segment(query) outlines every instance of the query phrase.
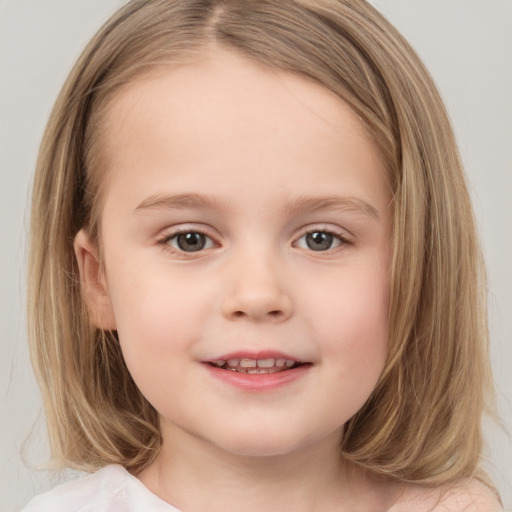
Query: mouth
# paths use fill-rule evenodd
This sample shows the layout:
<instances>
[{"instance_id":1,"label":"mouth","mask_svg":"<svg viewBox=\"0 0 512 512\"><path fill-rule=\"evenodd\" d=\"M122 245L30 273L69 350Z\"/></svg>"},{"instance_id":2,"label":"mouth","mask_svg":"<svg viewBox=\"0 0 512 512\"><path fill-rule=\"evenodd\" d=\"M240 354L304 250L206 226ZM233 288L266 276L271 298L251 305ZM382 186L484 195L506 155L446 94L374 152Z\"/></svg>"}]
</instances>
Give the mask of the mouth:
<instances>
[{"instance_id":1,"label":"mouth","mask_svg":"<svg viewBox=\"0 0 512 512\"><path fill-rule=\"evenodd\" d=\"M305 377L314 363L300 360L289 354L269 350L254 352L239 352L221 355L203 362L209 369L212 376L224 383L249 393L264 392L270 392L287 386Z\"/></svg>"},{"instance_id":2,"label":"mouth","mask_svg":"<svg viewBox=\"0 0 512 512\"><path fill-rule=\"evenodd\" d=\"M227 359L220 359L209 363L212 367L228 371L249 374L270 374L282 372L294 369L309 363L303 363L296 360L283 358L261 358L257 359L243 358L231 358Z\"/></svg>"}]
</instances>

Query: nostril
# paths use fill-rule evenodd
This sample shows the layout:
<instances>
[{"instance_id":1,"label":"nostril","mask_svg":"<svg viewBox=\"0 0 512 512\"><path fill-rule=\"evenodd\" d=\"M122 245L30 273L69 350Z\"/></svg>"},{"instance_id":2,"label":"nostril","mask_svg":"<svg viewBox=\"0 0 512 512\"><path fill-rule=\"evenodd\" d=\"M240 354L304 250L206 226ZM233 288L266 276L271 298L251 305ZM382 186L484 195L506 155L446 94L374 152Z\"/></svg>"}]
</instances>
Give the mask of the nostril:
<instances>
[{"instance_id":1,"label":"nostril","mask_svg":"<svg viewBox=\"0 0 512 512\"><path fill-rule=\"evenodd\" d=\"M273 310L266 312L268 313L263 313L260 315L251 315L247 313L242 310L236 310L231 313L231 317L234 319L241 319L245 317L256 316L260 317L262 320L264 316L265 317L274 319L278 319L285 315L284 314L283 311L279 310Z\"/></svg>"}]
</instances>

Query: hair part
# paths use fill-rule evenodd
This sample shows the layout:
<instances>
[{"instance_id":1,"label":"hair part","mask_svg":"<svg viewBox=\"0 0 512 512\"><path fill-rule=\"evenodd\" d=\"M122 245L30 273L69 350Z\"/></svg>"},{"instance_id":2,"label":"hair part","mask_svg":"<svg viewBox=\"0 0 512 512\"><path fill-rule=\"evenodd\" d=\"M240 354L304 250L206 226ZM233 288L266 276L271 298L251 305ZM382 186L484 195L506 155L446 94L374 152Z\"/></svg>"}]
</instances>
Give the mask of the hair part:
<instances>
[{"instance_id":1,"label":"hair part","mask_svg":"<svg viewBox=\"0 0 512 512\"><path fill-rule=\"evenodd\" d=\"M121 89L153 71L188 63L213 45L232 51L276 69L293 73L323 85L351 106L365 122L387 166L393 195L393 258L391 278L389 350L388 361L379 382L368 402L346 425L340 449L345 458L381 474L416 483L437 484L474 476L478 469L482 443L480 417L492 393L487 344L485 277L469 196L449 119L432 79L408 43L373 7L359 0L132 0L110 19L87 46L68 79L53 110L40 150L33 195L29 273L29 328L32 356L45 404L53 454L57 464L90 470L116 462L135 472L152 462L162 444L157 413L136 387L124 363L115 332L104 332L93 327L84 303L72 241L80 229L86 229L99 247L102 199L107 179L100 136L107 125L109 109Z\"/></svg>"}]
</instances>

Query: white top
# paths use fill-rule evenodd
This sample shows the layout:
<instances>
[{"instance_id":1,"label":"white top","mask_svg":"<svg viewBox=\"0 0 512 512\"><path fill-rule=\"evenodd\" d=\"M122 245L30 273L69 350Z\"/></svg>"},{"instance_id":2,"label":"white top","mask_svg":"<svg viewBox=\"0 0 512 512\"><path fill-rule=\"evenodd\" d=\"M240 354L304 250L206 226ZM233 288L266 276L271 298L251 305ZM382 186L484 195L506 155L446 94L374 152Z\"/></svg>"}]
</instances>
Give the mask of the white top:
<instances>
[{"instance_id":1,"label":"white top","mask_svg":"<svg viewBox=\"0 0 512 512\"><path fill-rule=\"evenodd\" d=\"M109 465L96 472L79 479L57 486L52 490L35 497L21 512L181 512L177 509L165 502L152 493L135 477L120 465Z\"/></svg>"}]
</instances>

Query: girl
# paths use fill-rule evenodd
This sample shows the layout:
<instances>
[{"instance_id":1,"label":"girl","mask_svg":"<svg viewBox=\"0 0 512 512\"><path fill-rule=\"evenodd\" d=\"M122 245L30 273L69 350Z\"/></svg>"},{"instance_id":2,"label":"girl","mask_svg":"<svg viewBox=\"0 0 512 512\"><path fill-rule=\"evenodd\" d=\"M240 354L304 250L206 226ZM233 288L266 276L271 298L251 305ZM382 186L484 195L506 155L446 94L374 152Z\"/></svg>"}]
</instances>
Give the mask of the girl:
<instances>
[{"instance_id":1,"label":"girl","mask_svg":"<svg viewBox=\"0 0 512 512\"><path fill-rule=\"evenodd\" d=\"M33 357L44 398L55 463L94 473L35 499L25 510L152 510L192 512L206 510L382 511L387 510L492 511L502 509L479 467L481 447L480 419L491 394L481 259L466 187L449 121L432 80L407 43L372 7L360 0L131 0L90 42L63 89L43 140L33 193L30 320Z\"/></svg>"}]
</instances>

